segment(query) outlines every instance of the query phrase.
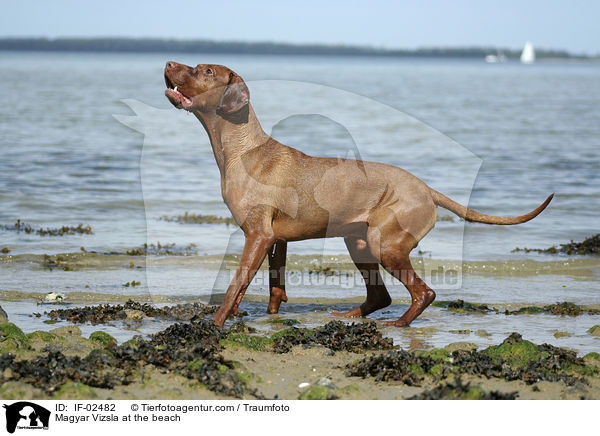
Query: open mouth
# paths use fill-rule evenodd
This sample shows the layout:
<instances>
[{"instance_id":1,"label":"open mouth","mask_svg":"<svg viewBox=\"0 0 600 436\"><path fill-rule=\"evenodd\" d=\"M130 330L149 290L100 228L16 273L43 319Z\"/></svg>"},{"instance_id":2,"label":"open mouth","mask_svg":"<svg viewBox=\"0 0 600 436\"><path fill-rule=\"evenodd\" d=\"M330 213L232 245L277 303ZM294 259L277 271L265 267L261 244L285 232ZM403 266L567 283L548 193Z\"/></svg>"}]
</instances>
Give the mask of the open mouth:
<instances>
[{"instance_id":1,"label":"open mouth","mask_svg":"<svg viewBox=\"0 0 600 436\"><path fill-rule=\"evenodd\" d=\"M165 94L172 104L178 108L188 109L191 108L193 103L191 99L186 96L180 91L178 90L178 86L173 83L169 78L166 73L164 76L167 89L165 92Z\"/></svg>"}]
</instances>

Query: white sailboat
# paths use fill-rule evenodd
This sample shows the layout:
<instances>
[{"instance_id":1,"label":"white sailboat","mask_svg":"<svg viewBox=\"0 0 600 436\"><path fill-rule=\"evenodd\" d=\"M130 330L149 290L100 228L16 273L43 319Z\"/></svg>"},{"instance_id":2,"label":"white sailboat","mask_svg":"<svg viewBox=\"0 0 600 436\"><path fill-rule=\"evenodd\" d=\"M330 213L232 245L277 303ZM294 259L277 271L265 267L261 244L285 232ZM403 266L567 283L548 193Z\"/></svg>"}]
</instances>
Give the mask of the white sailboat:
<instances>
[{"instance_id":1,"label":"white sailboat","mask_svg":"<svg viewBox=\"0 0 600 436\"><path fill-rule=\"evenodd\" d=\"M520 59L521 63L526 64L531 64L535 62L535 53L533 45L530 41L527 41L522 52Z\"/></svg>"}]
</instances>

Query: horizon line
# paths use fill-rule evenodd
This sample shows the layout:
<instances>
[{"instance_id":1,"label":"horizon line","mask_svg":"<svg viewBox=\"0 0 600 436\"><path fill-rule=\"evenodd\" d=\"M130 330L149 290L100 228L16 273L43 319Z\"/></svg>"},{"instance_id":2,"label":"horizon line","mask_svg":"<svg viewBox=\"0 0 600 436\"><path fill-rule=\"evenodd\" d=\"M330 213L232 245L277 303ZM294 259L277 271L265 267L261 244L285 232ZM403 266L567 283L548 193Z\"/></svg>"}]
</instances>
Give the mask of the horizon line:
<instances>
[{"instance_id":1,"label":"horizon line","mask_svg":"<svg viewBox=\"0 0 600 436\"><path fill-rule=\"evenodd\" d=\"M159 52L164 50L188 52L199 52L193 44L199 44L213 52L217 52L221 49L223 54L244 54L337 55L406 56L415 55L419 56L476 57L487 54L491 51L503 51L509 57L518 57L522 49L496 46L480 45L444 46L440 45L422 46L415 48L395 48L339 43L311 43L264 41L220 40L204 38L153 37L143 36L0 36L0 50L49 51ZM564 49L542 47L536 49L538 56L548 58L591 59L598 58L600 54L595 55L574 53ZM94 46L93 43L103 42L163 43L161 47L155 46ZM285 53L284 49L290 49L290 53ZM60 43L67 43L62 47Z\"/></svg>"}]
</instances>

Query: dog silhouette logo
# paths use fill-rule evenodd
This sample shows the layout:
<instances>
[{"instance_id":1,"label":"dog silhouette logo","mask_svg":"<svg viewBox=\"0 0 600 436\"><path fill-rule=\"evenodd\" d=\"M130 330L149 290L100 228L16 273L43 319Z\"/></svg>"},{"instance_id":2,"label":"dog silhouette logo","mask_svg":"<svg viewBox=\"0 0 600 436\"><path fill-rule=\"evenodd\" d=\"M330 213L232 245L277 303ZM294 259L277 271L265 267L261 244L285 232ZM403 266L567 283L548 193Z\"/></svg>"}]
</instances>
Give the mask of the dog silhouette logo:
<instances>
[{"instance_id":1,"label":"dog silhouette logo","mask_svg":"<svg viewBox=\"0 0 600 436\"><path fill-rule=\"evenodd\" d=\"M48 429L51 412L43 407L31 402L22 401L8 405L4 404L6 416L6 428L9 433L14 433L17 428L22 429Z\"/></svg>"}]
</instances>

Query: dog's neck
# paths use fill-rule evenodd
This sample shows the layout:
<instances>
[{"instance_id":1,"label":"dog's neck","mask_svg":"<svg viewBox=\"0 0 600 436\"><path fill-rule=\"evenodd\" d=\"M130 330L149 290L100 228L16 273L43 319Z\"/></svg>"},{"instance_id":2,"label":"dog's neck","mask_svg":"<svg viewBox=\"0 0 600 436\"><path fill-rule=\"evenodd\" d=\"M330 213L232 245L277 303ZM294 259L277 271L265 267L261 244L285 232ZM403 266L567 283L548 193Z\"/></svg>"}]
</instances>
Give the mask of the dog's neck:
<instances>
[{"instance_id":1,"label":"dog's neck","mask_svg":"<svg viewBox=\"0 0 600 436\"><path fill-rule=\"evenodd\" d=\"M242 114L243 119L235 118L226 118L214 112L206 112L194 111L195 115L203 125L209 137L215 158L223 179L228 168L241 161L242 156L250 150L266 143L271 138L263 130L251 105L249 103L247 113Z\"/></svg>"}]
</instances>

